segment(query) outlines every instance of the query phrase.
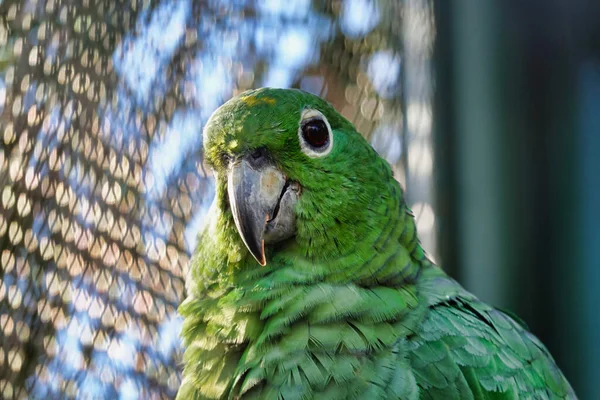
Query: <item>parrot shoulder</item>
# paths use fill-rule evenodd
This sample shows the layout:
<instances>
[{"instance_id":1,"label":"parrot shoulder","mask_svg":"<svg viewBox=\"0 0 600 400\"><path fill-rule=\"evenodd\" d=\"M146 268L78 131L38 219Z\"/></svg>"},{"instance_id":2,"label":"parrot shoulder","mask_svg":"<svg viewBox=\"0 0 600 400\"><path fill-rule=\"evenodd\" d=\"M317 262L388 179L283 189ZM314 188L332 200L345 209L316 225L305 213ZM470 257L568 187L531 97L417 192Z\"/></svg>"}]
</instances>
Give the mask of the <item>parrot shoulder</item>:
<instances>
[{"instance_id":1,"label":"parrot shoulder","mask_svg":"<svg viewBox=\"0 0 600 400\"><path fill-rule=\"evenodd\" d=\"M519 322L507 314L482 302L446 275L439 268L435 267L424 271L419 287L421 296L428 305L428 312L418 330L408 341L411 362L422 396L426 398L462 399L555 398L559 399L576 398L569 384L542 343Z\"/></svg>"}]
</instances>

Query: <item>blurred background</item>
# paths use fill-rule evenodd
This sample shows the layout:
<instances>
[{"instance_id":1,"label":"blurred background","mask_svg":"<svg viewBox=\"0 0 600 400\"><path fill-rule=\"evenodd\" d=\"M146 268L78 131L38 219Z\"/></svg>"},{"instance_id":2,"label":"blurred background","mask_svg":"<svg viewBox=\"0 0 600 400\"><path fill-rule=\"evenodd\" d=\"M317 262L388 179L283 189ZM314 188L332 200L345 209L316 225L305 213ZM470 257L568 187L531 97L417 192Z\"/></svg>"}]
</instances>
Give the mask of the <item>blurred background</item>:
<instances>
[{"instance_id":1,"label":"blurred background","mask_svg":"<svg viewBox=\"0 0 600 400\"><path fill-rule=\"evenodd\" d=\"M600 23L600 3L592 1L358 0L316 2L309 0L224 1L160 0L0 0L0 398L88 398L151 399L174 398L180 383L181 351L177 306L185 296L184 279L197 234L213 194L212 180L202 161L202 126L213 111L231 96L256 86L297 87L321 95L335 105L391 164L417 219L422 245L435 261L483 300L518 313L548 347L582 399L600 398L600 283Z\"/></svg>"}]
</instances>

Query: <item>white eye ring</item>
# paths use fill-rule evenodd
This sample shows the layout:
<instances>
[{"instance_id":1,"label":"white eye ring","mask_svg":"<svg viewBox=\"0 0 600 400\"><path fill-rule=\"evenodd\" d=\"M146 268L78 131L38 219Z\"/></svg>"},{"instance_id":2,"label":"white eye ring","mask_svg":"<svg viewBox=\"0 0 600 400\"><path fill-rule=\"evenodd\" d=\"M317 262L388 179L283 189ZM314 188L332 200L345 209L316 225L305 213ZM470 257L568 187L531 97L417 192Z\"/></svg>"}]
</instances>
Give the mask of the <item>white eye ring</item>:
<instances>
[{"instance_id":1,"label":"white eye ring","mask_svg":"<svg viewBox=\"0 0 600 400\"><path fill-rule=\"evenodd\" d=\"M333 147L334 138L333 136L331 127L327 119L320 111L313 109L305 109L302 113L300 123L299 121L298 136L302 151L308 156L314 158L323 157L329 154ZM321 147L316 147L307 142L304 136L303 129L307 122L317 120L324 122L328 132L328 137L326 143Z\"/></svg>"}]
</instances>

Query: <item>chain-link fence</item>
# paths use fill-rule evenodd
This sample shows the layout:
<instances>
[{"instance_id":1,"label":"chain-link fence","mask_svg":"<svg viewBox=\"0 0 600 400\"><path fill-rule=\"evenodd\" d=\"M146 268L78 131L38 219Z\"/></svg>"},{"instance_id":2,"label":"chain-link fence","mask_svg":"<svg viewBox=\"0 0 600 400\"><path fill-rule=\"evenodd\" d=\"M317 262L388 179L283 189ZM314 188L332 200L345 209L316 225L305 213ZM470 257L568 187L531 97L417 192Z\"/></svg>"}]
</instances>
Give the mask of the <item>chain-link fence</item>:
<instances>
[{"instance_id":1,"label":"chain-link fence","mask_svg":"<svg viewBox=\"0 0 600 400\"><path fill-rule=\"evenodd\" d=\"M0 4L0 398L173 398L179 388L181 346L178 336L181 321L175 310L184 296L184 278L202 218L212 198L212 182L201 161L202 126L213 110L234 94L253 87L270 86L298 87L324 96L358 127L393 165L399 181L408 184L408 198L414 206L425 247L434 254L434 215L431 203L430 91L429 63L433 34L432 11L428 0L316 2L303 0L253 2L244 1L4 0Z\"/></svg>"}]
</instances>

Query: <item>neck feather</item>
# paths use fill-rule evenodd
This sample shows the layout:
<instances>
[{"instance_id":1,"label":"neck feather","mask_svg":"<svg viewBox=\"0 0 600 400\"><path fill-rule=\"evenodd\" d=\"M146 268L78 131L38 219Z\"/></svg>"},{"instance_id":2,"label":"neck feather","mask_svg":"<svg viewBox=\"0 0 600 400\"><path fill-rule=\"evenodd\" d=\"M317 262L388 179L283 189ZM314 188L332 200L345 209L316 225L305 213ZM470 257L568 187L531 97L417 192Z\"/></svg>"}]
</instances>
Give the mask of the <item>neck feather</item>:
<instances>
[{"instance_id":1,"label":"neck feather","mask_svg":"<svg viewBox=\"0 0 600 400\"><path fill-rule=\"evenodd\" d=\"M206 231L224 237L210 237L206 232L201 239L201 246L192 264L193 287L188 288L191 295L179 309L185 320L182 334L186 345L183 394L201 393L203 397L216 398L253 394L268 398L270 394L301 393L324 394L331 390L331 382L345 381L347 393L369 393L372 374L386 374L373 360L389 357L399 366L405 360L397 345L423 317L425 310L420 304L415 284L422 268L429 264L418 242L413 216L403 202L400 187L395 183L396 190L381 218L382 224L378 232L374 230L355 246L354 251L335 259L310 260L295 246L281 246L269 254L269 265L260 268L249 256L239 257L241 249L229 214L217 214ZM224 251L215 245L228 239L228 248Z\"/></svg>"}]
</instances>

